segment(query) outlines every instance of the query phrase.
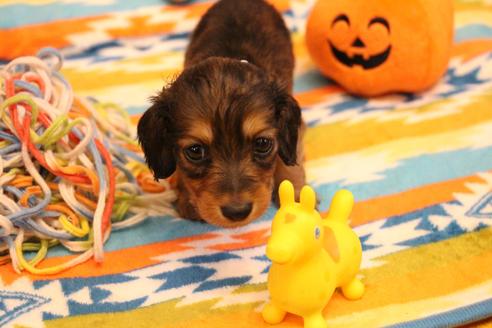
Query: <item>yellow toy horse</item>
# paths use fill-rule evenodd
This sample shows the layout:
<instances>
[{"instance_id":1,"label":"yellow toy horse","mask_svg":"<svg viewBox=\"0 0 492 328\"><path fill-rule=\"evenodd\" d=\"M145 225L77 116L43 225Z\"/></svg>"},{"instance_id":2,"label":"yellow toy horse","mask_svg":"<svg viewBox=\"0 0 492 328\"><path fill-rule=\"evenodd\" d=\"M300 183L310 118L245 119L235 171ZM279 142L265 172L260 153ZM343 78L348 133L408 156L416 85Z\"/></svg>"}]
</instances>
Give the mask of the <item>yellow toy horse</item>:
<instances>
[{"instance_id":1,"label":"yellow toy horse","mask_svg":"<svg viewBox=\"0 0 492 328\"><path fill-rule=\"evenodd\" d=\"M302 316L305 328L324 328L328 325L323 317L322 312L337 287L341 287L342 292L345 297L352 300L361 298L364 292L364 285L356 276L360 267L362 250L359 238L348 225L348 219L354 203L353 195L348 190L340 190L334 196L327 218L322 218L315 208L316 198L314 190L308 186L304 186L300 195L300 203L295 202L293 185L288 181L283 181L279 187L280 207L272 222L272 234L267 244L266 255L272 262L268 277L268 287L271 299L262 312L263 318L267 323L276 324L283 320L287 312Z\"/></svg>"}]
</instances>

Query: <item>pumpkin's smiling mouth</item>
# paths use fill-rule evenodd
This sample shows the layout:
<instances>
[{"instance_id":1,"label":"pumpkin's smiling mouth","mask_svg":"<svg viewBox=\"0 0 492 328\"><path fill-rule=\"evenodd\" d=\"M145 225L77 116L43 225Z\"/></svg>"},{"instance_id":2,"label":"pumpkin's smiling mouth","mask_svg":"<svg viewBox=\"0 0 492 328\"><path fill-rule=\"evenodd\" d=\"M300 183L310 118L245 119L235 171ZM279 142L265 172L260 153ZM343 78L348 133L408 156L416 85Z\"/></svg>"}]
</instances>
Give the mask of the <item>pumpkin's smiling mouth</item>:
<instances>
[{"instance_id":1,"label":"pumpkin's smiling mouth","mask_svg":"<svg viewBox=\"0 0 492 328\"><path fill-rule=\"evenodd\" d=\"M356 54L350 57L344 52L338 49L329 41L328 42L332 52L336 59L343 64L349 67L357 66L355 65L361 66L365 69L372 69L377 67L381 65L386 61L390 54L391 50L391 45L382 53L371 56L365 60L361 54Z\"/></svg>"}]
</instances>

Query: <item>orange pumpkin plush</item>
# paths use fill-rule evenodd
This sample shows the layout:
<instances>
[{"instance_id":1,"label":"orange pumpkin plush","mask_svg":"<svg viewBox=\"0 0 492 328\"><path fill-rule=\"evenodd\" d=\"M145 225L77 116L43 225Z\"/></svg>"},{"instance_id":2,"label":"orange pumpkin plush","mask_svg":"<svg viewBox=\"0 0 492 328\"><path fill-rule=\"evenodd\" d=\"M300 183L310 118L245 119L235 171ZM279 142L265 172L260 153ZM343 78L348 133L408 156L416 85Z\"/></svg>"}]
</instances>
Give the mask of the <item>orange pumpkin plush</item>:
<instances>
[{"instance_id":1,"label":"orange pumpkin plush","mask_svg":"<svg viewBox=\"0 0 492 328\"><path fill-rule=\"evenodd\" d=\"M449 61L453 37L453 7L452 0L318 0L308 18L306 33L307 46L312 58L324 74L337 82L352 93L371 96L397 91L404 92L416 92L425 90L435 84L445 72Z\"/></svg>"}]
</instances>

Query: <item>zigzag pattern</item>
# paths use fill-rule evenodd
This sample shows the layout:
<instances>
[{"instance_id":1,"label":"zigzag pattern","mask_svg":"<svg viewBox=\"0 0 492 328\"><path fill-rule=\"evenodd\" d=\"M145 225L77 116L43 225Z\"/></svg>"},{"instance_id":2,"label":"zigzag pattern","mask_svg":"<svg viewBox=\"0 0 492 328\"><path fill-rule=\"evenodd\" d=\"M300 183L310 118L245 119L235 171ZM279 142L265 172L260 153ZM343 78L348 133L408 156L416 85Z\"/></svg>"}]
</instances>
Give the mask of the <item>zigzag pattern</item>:
<instances>
[{"instance_id":1,"label":"zigzag pattern","mask_svg":"<svg viewBox=\"0 0 492 328\"><path fill-rule=\"evenodd\" d=\"M401 94L366 100L348 95L320 75L307 55L303 37L306 19L315 0L271 0L281 10L291 32L297 58L295 90L308 126L306 137L307 173L309 181L323 199L319 209L326 210L330 198L337 189L350 188L361 206L354 209L356 228L363 245L363 271L370 285L369 299L385 288L371 273L413 269L393 262L414 260L423 266L427 259L400 255L442 243L451 246L470 235L486 233L492 225L492 114L490 110L492 83L492 35L491 6L485 2L456 1L456 48L447 73L436 87L419 95ZM259 310L267 298L266 277L269 266L264 247L270 228L271 209L263 218L247 227L235 230L223 230L173 218L155 218L131 231L114 233L108 257L115 261L102 267L88 266L65 276L45 277L14 276L3 265L0 270L0 326L23 325L40 328L51 319L75 316L82 322L90 314L111 312L111 316L98 321L108 325L117 322L118 313L161 306L166 309L169 323L182 313L204 326L221 326L208 318L209 314L231 315L243 307L249 310L240 320ZM124 1L120 0L24 0L18 1L0 0L0 27L0 39L8 41L0 44L0 63L18 55L35 53L39 47L49 45L60 48L66 58L64 73L80 95L92 96L103 101L117 101L132 114L140 114L147 106L147 98L179 72L190 33L201 15L212 3L207 0L197 0L191 6L173 7L163 5L161 0ZM456 309L449 304L475 305L488 299L490 280L483 278L492 267L486 261L488 252L477 252L477 257L456 264L456 271L440 272L433 267L425 268L439 276L423 283L439 285L433 294L419 291L423 295L402 295L397 304L386 303L387 295L371 299L363 305L342 303L336 296L329 311L338 315L329 325L344 326L358 318L365 322L405 322L420 316L397 317L389 320L396 306L407 306L408 314L426 303L420 317ZM455 288L448 290L441 286L441 276L460 274L467 266L483 268L484 273L473 272L448 284ZM20 8L29 13L21 23L11 14ZM486 244L488 239L476 241L474 246ZM472 320L480 316L468 308L466 313L473 313ZM23 40L16 47L8 40ZM441 307L429 308L432 301ZM373 321L365 321L372 312ZM451 324L451 315L444 322Z\"/></svg>"},{"instance_id":2,"label":"zigzag pattern","mask_svg":"<svg viewBox=\"0 0 492 328\"><path fill-rule=\"evenodd\" d=\"M23 305L15 306L9 312L7 307L0 308L9 313L3 320L18 318L18 323L37 322L36 318L51 318L67 315L78 315L96 312L123 311L179 299L177 306L184 306L207 300L216 300L214 308L224 307L237 304L263 302L267 295L265 287L258 291L236 293L246 285L265 284L269 263L264 254L264 245L253 247L242 248L238 242L244 234L237 235L230 231L220 231L214 238L183 243L189 250L156 258L161 263L123 274L89 278L77 278L32 282L25 278L18 279L15 283L9 286L0 286L7 294L22 290L26 293L26 305L33 309L23 315L21 310ZM360 226L355 229L361 238L364 252L363 268L385 265L380 258L395 252L433 242L448 239L466 232L474 231L492 225L492 214L479 211L492 206L492 173L482 173L478 175L484 182L468 184L469 193L457 193L455 201L443 204L439 204L407 214L378 221ZM263 233L270 223L264 222L254 225L255 230L249 233ZM239 249L226 251L215 250L231 243L239 244ZM477 218L477 213L487 214Z\"/></svg>"}]
</instances>

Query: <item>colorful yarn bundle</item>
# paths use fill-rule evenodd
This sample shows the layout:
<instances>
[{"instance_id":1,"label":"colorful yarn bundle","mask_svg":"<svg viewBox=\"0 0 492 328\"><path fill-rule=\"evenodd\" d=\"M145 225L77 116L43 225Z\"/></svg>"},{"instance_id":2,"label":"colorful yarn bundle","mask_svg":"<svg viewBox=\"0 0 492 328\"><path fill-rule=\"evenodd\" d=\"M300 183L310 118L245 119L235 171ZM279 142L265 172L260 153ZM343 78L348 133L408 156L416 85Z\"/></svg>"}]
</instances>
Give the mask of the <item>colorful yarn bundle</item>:
<instances>
[{"instance_id":1,"label":"colorful yarn bundle","mask_svg":"<svg viewBox=\"0 0 492 328\"><path fill-rule=\"evenodd\" d=\"M148 217L174 213L171 203L176 196L167 183L156 183L147 168L137 143L135 129L125 111L112 104L103 104L96 101L75 96L70 85L59 72L62 65L62 57L56 50L48 48L40 51L37 57L20 57L0 68L0 263L11 261L14 269L18 272L25 270L35 274L54 274L74 266L93 257L98 262L103 261L103 245L112 230L133 226ZM81 254L65 263L51 267L40 268L39 264L47 255L49 248L57 244ZM24 252L36 252L35 256L28 260L24 257Z\"/></svg>"}]
</instances>

